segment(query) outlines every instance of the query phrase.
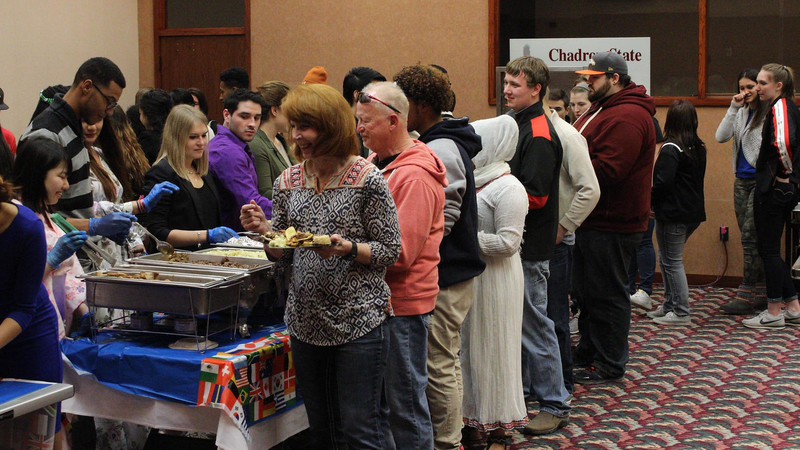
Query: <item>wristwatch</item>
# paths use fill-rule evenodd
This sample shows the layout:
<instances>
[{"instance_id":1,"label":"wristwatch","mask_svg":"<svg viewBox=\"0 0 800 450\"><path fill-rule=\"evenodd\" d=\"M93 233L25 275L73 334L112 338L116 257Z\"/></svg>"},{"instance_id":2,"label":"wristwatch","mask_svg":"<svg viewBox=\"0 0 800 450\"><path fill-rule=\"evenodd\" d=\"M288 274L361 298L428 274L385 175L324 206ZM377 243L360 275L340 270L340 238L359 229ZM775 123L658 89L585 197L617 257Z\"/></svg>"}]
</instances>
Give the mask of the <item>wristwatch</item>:
<instances>
[{"instance_id":1,"label":"wristwatch","mask_svg":"<svg viewBox=\"0 0 800 450\"><path fill-rule=\"evenodd\" d=\"M349 260L354 260L357 258L358 254L358 250L357 243L353 241L351 241L352 247L351 245L351 250L347 255L343 256L344 259Z\"/></svg>"}]
</instances>

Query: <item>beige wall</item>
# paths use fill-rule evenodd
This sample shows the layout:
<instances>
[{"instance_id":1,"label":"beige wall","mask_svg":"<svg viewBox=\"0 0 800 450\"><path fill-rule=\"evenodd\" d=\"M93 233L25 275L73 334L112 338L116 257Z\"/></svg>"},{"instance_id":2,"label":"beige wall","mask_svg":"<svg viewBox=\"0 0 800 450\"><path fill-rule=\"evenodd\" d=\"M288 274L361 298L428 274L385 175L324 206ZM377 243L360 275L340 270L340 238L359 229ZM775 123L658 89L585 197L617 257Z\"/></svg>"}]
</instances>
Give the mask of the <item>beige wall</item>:
<instances>
[{"instance_id":1,"label":"beige wall","mask_svg":"<svg viewBox=\"0 0 800 450\"><path fill-rule=\"evenodd\" d=\"M71 84L77 68L87 59L94 56L105 56L114 61L121 69L129 86L139 86L139 61L137 7L136 0L95 1L89 0L2 0L2 12L0 16L0 27L3 43L0 48L0 86L4 90L9 110L0 113L0 123L18 137L26 127L37 102L39 91L51 84ZM128 89L124 93L120 103L124 105L131 104L135 90Z\"/></svg>"},{"instance_id":2,"label":"beige wall","mask_svg":"<svg viewBox=\"0 0 800 450\"><path fill-rule=\"evenodd\" d=\"M488 0L472 0L429 2L418 0L400 0L393 2L378 2L367 0L353 0L346 2L320 1L268 2L251 0L252 60L251 77L254 85L269 80L282 80L291 84L300 82L309 68L320 64L329 71L329 83L339 89L344 76L351 67L362 65L373 66L389 78L406 64L435 63L448 68L458 100L456 113L477 119L495 116L495 108L487 104L488 16ZM688 243L686 253L686 273L713 276L719 274L724 262L724 249L718 238L719 225L730 226L731 238L727 245L729 257L728 276L741 276L741 245L732 205L731 144L716 144L714 134L726 108L701 108L699 112L701 126L700 134L708 146L709 156L705 190L708 221L697 230ZM140 78L144 86L153 81L152 0L138 0L140 16ZM658 118L663 126L667 108L659 108Z\"/></svg>"}]
</instances>

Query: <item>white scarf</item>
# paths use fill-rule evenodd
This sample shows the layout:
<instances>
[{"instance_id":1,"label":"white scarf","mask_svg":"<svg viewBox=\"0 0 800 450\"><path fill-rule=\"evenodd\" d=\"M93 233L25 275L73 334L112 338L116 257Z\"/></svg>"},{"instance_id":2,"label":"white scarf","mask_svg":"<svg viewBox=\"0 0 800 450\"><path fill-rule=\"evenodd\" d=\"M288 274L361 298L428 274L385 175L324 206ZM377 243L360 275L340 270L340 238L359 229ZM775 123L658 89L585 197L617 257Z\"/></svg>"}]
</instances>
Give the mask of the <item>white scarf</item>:
<instances>
[{"instance_id":1,"label":"white scarf","mask_svg":"<svg viewBox=\"0 0 800 450\"><path fill-rule=\"evenodd\" d=\"M482 138L482 149L472 160L475 167L474 174L476 189L479 189L490 182L510 172L510 167L507 162L511 160L516 152L519 133L519 129L515 120L506 114L494 118L479 120L471 123L477 134Z\"/></svg>"}]
</instances>

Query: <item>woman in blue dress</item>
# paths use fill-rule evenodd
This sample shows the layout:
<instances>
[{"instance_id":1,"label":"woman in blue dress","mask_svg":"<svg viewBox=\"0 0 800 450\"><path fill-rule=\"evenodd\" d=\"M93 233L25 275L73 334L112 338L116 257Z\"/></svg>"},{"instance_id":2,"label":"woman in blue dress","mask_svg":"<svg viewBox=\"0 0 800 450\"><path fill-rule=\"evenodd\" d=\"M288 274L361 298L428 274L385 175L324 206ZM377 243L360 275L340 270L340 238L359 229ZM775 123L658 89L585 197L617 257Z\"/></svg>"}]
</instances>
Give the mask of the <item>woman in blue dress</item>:
<instances>
[{"instance_id":1,"label":"woman in blue dress","mask_svg":"<svg viewBox=\"0 0 800 450\"><path fill-rule=\"evenodd\" d=\"M34 212L24 206L11 203L13 192L11 185L0 178L0 378L16 378L54 382L62 382L62 364L58 340L58 319L42 281L46 263L47 249L43 224ZM56 431L60 431L60 418L56 416Z\"/></svg>"}]
</instances>

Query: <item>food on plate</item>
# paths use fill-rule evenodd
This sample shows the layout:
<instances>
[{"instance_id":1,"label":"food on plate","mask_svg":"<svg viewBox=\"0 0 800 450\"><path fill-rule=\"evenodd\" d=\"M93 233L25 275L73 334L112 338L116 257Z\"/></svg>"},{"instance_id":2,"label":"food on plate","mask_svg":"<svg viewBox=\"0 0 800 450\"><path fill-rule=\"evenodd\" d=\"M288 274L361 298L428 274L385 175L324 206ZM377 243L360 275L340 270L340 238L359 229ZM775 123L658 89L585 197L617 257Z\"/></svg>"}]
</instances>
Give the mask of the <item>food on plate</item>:
<instances>
[{"instance_id":1,"label":"food on plate","mask_svg":"<svg viewBox=\"0 0 800 450\"><path fill-rule=\"evenodd\" d=\"M271 248L288 248L331 246L330 236L326 235L318 235L308 232L297 231L294 227L290 227L283 231L271 231L261 236L268 241Z\"/></svg>"},{"instance_id":2,"label":"food on plate","mask_svg":"<svg viewBox=\"0 0 800 450\"><path fill-rule=\"evenodd\" d=\"M317 245L321 245L330 246L331 244L331 240L329 235L315 235L312 240L313 244Z\"/></svg>"}]
</instances>

